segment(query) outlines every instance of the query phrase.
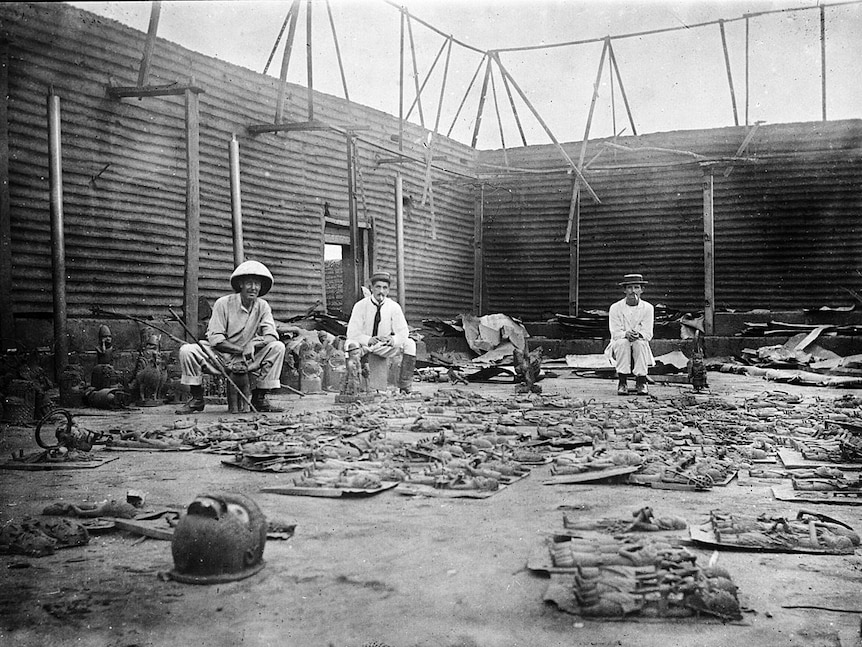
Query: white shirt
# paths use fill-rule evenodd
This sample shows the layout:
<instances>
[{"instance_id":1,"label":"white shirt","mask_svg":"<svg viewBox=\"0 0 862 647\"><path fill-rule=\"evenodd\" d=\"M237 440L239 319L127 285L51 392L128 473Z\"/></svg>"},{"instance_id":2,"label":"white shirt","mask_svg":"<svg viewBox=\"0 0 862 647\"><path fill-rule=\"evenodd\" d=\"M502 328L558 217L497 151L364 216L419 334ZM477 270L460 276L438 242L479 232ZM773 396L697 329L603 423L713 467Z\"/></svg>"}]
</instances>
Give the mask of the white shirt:
<instances>
[{"instance_id":1,"label":"white shirt","mask_svg":"<svg viewBox=\"0 0 862 647\"><path fill-rule=\"evenodd\" d=\"M371 296L357 302L353 307L347 329L347 339L355 341L367 347L372 336L374 318L377 311L377 307ZM409 335L409 327L399 304L389 298L385 298L381 307L381 318L376 336L383 338L393 336L393 346L403 346Z\"/></svg>"}]
</instances>

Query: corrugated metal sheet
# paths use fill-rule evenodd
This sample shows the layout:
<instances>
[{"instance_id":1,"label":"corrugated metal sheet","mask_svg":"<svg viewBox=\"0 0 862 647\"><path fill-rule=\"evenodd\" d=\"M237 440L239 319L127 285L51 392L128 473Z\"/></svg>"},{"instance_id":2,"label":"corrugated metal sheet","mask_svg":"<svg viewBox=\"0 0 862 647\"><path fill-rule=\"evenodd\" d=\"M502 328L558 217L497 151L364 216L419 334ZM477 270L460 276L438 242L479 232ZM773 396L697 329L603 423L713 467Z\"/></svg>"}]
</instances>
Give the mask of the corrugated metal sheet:
<instances>
[{"instance_id":1,"label":"corrugated metal sheet","mask_svg":"<svg viewBox=\"0 0 862 647\"><path fill-rule=\"evenodd\" d=\"M184 267L186 180L184 103L182 97L111 100L106 95L107 85L135 86L146 34L62 4L0 4L0 22L9 39L9 129L14 311L19 315L52 311L46 95L52 87L61 100L68 316L86 316L94 304L137 316L182 304ZM334 221L348 222L346 142L343 136L321 131L248 136L246 125L273 122L278 80L207 57L158 38L151 65L150 84L193 81L205 91L200 97L200 295L213 299L224 293L232 266L231 219L228 144L234 132L239 138L246 256L267 262L277 283L269 298L279 319L294 315L310 307L324 293L323 218L325 202ZM431 236L431 205L420 205L425 171L423 164L401 164L405 194L414 197L414 207L405 224L407 312L411 319L449 315L471 307L473 266L473 187L459 175L434 170L436 238ZM394 149L391 137L399 132L397 118L315 92L315 118L336 123L354 120L363 126L358 147L359 215L376 223L376 264L394 270L394 165L377 164L381 157L392 157L373 144L383 142ZM468 175L474 170L475 152L465 145L440 137L433 153L448 158L442 165ZM286 120L305 121L306 89L290 85ZM422 158L426 132L408 123L405 128L405 151Z\"/></svg>"},{"instance_id":2,"label":"corrugated metal sheet","mask_svg":"<svg viewBox=\"0 0 862 647\"><path fill-rule=\"evenodd\" d=\"M787 309L853 302L842 287L858 287L862 248L862 120L760 126L740 160L726 176L727 164L715 168L714 193L716 308L732 309ZM743 127L721 129L665 133L590 142L585 158L592 161L584 176L602 200L599 205L582 193L580 226L579 301L581 309L606 308L619 292L618 277L630 271L641 271L651 279L646 298L684 311L704 308L703 177L709 161L733 158L748 132ZM487 183L484 202L485 269L489 292L487 311L503 311L530 319L545 318L555 312L569 312L570 247L565 237L573 180L555 146L546 145L480 153L479 167ZM580 142L563 145L573 159L578 160ZM490 175L507 163L519 170Z\"/></svg>"}]
</instances>

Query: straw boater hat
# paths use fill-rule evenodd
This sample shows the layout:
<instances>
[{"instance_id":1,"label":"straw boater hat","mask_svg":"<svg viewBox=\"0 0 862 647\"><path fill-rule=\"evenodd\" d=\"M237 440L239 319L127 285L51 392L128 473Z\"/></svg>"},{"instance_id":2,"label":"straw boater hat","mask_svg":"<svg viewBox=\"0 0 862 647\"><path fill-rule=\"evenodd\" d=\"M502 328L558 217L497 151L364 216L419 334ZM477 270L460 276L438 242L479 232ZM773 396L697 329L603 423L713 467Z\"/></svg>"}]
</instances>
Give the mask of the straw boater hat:
<instances>
[{"instance_id":1,"label":"straw boater hat","mask_svg":"<svg viewBox=\"0 0 862 647\"><path fill-rule=\"evenodd\" d=\"M262 297L269 292L273 284L273 279L272 275L265 265L257 261L245 261L238 266L231 275L230 282L235 292L240 292L240 279L246 276L255 276L261 280L261 288L258 296Z\"/></svg>"},{"instance_id":2,"label":"straw boater hat","mask_svg":"<svg viewBox=\"0 0 862 647\"><path fill-rule=\"evenodd\" d=\"M391 276L389 272L383 271L377 271L372 274L368 282L372 285L376 282L380 281L384 281L388 284L392 283L391 282Z\"/></svg>"},{"instance_id":3,"label":"straw boater hat","mask_svg":"<svg viewBox=\"0 0 862 647\"><path fill-rule=\"evenodd\" d=\"M644 280L643 275L638 273L632 273L624 275L623 280L618 285L622 286L633 285L644 285L648 284L648 281Z\"/></svg>"}]
</instances>

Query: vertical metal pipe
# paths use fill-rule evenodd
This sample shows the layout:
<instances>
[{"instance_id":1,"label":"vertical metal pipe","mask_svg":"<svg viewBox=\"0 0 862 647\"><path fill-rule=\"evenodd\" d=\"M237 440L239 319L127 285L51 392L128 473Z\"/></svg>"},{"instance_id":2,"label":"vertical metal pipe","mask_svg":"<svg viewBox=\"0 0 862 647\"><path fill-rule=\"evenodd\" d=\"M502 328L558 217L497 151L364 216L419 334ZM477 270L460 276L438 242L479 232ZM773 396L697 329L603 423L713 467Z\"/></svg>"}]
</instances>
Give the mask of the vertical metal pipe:
<instances>
[{"instance_id":1,"label":"vertical metal pipe","mask_svg":"<svg viewBox=\"0 0 862 647\"><path fill-rule=\"evenodd\" d=\"M65 251L64 238L61 135L60 108L60 99L52 90L47 99L49 135L49 171L52 257L53 276L54 340L54 362L55 376L59 384L61 374L68 364L69 343L66 331L67 321Z\"/></svg>"},{"instance_id":2,"label":"vertical metal pipe","mask_svg":"<svg viewBox=\"0 0 862 647\"><path fill-rule=\"evenodd\" d=\"M484 197L484 183L479 186L479 196L475 203L474 212L474 274L473 297L474 314L477 316L482 316L484 312L484 268L483 235Z\"/></svg>"},{"instance_id":3,"label":"vertical metal pipe","mask_svg":"<svg viewBox=\"0 0 862 647\"><path fill-rule=\"evenodd\" d=\"M15 332L14 307L12 296L12 275L13 257L11 241L11 225L9 175L9 123L8 118L9 96L8 71L9 63L9 44L5 38L0 38L0 304L4 304L0 309L0 352L14 347Z\"/></svg>"},{"instance_id":4,"label":"vertical metal pipe","mask_svg":"<svg viewBox=\"0 0 862 647\"><path fill-rule=\"evenodd\" d=\"M826 86L826 38L825 15L825 8L822 4L820 7L820 29L821 51L821 86L822 108L822 120L827 121Z\"/></svg>"},{"instance_id":5,"label":"vertical metal pipe","mask_svg":"<svg viewBox=\"0 0 862 647\"><path fill-rule=\"evenodd\" d=\"M307 87L308 91L307 100L307 110L308 120L312 121L314 117L313 88L313 58L312 35L312 0L307 0L306 7L306 32L307 64Z\"/></svg>"},{"instance_id":6,"label":"vertical metal pipe","mask_svg":"<svg viewBox=\"0 0 862 647\"><path fill-rule=\"evenodd\" d=\"M750 77L749 71L750 61L750 53L749 49L750 45L750 21L748 16L746 16L745 21L745 125L748 126L749 122L749 107Z\"/></svg>"},{"instance_id":7,"label":"vertical metal pipe","mask_svg":"<svg viewBox=\"0 0 862 647\"><path fill-rule=\"evenodd\" d=\"M235 133L230 141L229 148L230 181L232 216L232 225L234 260L236 267L244 261L244 250L242 216L241 196L239 150L239 146Z\"/></svg>"},{"instance_id":8,"label":"vertical metal pipe","mask_svg":"<svg viewBox=\"0 0 862 647\"><path fill-rule=\"evenodd\" d=\"M714 177L711 171L707 171L703 181L703 197L704 263L704 332L707 336L714 334L715 299L714 233Z\"/></svg>"},{"instance_id":9,"label":"vertical metal pipe","mask_svg":"<svg viewBox=\"0 0 862 647\"><path fill-rule=\"evenodd\" d=\"M362 277L361 264L363 256L361 249L355 197L355 184L353 156L355 145L355 138L352 134L347 136L347 159L348 209L352 266L350 270L352 275L352 293L353 302L348 305L345 298L344 310L345 310L361 299L361 289Z\"/></svg>"},{"instance_id":10,"label":"vertical metal pipe","mask_svg":"<svg viewBox=\"0 0 862 647\"><path fill-rule=\"evenodd\" d=\"M406 293L404 263L404 242L403 219L403 181L400 172L395 175L395 215L396 263L398 290L398 301L402 308L406 312Z\"/></svg>"}]
</instances>

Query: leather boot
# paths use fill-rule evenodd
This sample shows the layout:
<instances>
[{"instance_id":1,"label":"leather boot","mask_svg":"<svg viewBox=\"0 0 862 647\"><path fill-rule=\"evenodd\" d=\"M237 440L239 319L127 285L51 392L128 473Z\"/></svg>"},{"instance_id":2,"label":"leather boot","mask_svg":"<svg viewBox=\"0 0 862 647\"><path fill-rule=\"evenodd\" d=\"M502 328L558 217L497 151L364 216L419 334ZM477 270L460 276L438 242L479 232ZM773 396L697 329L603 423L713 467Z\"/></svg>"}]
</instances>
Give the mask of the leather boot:
<instances>
[{"instance_id":1,"label":"leather boot","mask_svg":"<svg viewBox=\"0 0 862 647\"><path fill-rule=\"evenodd\" d=\"M647 384L647 380L646 376L636 376L636 395L648 395Z\"/></svg>"},{"instance_id":2,"label":"leather boot","mask_svg":"<svg viewBox=\"0 0 862 647\"><path fill-rule=\"evenodd\" d=\"M272 404L267 400L267 391L262 389L254 389L252 393L252 405L257 412L266 413L277 413L282 412L285 410Z\"/></svg>"},{"instance_id":3,"label":"leather boot","mask_svg":"<svg viewBox=\"0 0 862 647\"><path fill-rule=\"evenodd\" d=\"M619 382L618 383L617 391L618 395L628 395L627 375L621 373L618 377Z\"/></svg>"},{"instance_id":4,"label":"leather boot","mask_svg":"<svg viewBox=\"0 0 862 647\"><path fill-rule=\"evenodd\" d=\"M401 393L407 393L411 392L416 360L415 356L404 354L402 357L398 381L398 388Z\"/></svg>"},{"instance_id":5,"label":"leather boot","mask_svg":"<svg viewBox=\"0 0 862 647\"><path fill-rule=\"evenodd\" d=\"M191 397L183 406L175 411L176 414L181 415L185 415L204 411L205 403L202 385L192 385L190 387Z\"/></svg>"}]
</instances>

